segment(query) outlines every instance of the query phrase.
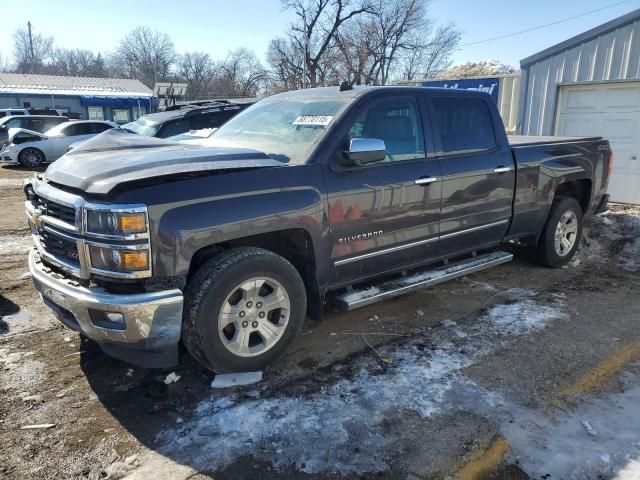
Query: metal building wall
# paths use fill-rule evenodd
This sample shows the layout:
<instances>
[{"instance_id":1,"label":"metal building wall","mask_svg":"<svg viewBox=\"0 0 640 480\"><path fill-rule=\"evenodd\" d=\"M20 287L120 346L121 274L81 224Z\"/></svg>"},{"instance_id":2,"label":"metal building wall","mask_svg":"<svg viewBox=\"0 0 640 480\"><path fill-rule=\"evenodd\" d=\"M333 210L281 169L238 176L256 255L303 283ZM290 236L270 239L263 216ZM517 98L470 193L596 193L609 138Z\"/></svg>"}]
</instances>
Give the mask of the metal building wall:
<instances>
[{"instance_id":1,"label":"metal building wall","mask_svg":"<svg viewBox=\"0 0 640 480\"><path fill-rule=\"evenodd\" d=\"M640 9L576 37L522 61L521 66L520 112L517 128L518 134L529 135L553 135L555 127L555 118L560 86L564 84L632 80L640 80Z\"/></svg>"},{"instance_id":2,"label":"metal building wall","mask_svg":"<svg viewBox=\"0 0 640 480\"><path fill-rule=\"evenodd\" d=\"M499 76L499 94L498 107L506 130L508 134L513 134L516 130L518 115L518 97L520 86L520 75Z\"/></svg>"}]
</instances>

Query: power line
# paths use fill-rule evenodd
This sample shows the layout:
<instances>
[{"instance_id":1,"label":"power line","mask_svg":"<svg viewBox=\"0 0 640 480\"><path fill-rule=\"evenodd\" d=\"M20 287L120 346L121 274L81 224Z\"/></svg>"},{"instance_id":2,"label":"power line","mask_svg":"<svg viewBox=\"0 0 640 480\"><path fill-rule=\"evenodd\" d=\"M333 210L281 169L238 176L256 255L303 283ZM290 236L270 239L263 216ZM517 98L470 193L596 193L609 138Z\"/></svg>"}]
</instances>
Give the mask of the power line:
<instances>
[{"instance_id":1,"label":"power line","mask_svg":"<svg viewBox=\"0 0 640 480\"><path fill-rule=\"evenodd\" d=\"M531 28L520 31L491 38L474 42L472 42L460 45L462 47L484 43L496 40L510 37L537 30L562 23L578 18L600 11L614 7L622 4L627 3L632 0L623 0L616 3L580 14L560 20Z\"/></svg>"}]
</instances>

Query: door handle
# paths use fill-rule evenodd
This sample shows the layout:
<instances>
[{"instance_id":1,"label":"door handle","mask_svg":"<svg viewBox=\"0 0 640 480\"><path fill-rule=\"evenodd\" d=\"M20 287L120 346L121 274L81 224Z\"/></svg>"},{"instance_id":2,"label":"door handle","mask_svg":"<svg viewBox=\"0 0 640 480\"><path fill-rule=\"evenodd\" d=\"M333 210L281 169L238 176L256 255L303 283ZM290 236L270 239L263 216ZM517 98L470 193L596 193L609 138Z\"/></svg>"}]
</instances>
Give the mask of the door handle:
<instances>
[{"instance_id":1,"label":"door handle","mask_svg":"<svg viewBox=\"0 0 640 480\"><path fill-rule=\"evenodd\" d=\"M508 172L513 170L513 167L505 166L499 166L494 169L494 173L498 173L500 174Z\"/></svg>"},{"instance_id":2,"label":"door handle","mask_svg":"<svg viewBox=\"0 0 640 480\"><path fill-rule=\"evenodd\" d=\"M417 179L413 182L417 185L428 185L437 181L438 181L438 177L422 177Z\"/></svg>"}]
</instances>

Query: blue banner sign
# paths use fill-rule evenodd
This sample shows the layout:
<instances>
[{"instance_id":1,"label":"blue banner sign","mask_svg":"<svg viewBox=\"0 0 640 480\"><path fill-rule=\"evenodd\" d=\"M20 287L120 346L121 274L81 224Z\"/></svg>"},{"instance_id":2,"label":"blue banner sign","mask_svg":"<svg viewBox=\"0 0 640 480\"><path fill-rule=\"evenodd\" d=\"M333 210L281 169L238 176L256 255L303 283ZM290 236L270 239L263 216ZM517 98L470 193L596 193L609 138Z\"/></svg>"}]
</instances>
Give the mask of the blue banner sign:
<instances>
[{"instance_id":1,"label":"blue banner sign","mask_svg":"<svg viewBox=\"0 0 640 480\"><path fill-rule=\"evenodd\" d=\"M436 87L458 89L472 90L485 92L491 95L497 105L499 98L499 78L475 78L473 79L446 80L434 81L428 81L422 82L422 86L429 87Z\"/></svg>"}]
</instances>

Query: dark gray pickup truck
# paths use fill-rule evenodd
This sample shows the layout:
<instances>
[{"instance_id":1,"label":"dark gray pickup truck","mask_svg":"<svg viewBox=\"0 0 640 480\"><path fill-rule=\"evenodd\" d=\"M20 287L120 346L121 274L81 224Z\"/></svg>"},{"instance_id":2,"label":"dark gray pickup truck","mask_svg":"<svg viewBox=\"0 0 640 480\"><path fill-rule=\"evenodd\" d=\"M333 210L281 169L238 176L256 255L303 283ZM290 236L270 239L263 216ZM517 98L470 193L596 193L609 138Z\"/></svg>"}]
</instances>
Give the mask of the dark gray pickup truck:
<instances>
[{"instance_id":1,"label":"dark gray pickup truck","mask_svg":"<svg viewBox=\"0 0 640 480\"><path fill-rule=\"evenodd\" d=\"M601 138L516 137L508 139L494 103L487 94L439 89L398 87L337 88L333 87L286 93L265 99L236 116L198 146L136 136L117 130L105 132L65 156L25 184L26 208L35 246L28 259L33 279L42 297L63 323L98 342L105 353L141 366L164 367L177 363L180 340L201 364L218 372L260 369L281 354L301 330L305 317L320 319L325 306L348 310L512 260L500 246L511 242L531 247L546 266L557 267L568 263L578 246L584 218L605 208L611 164L610 144Z\"/></svg>"}]
</instances>

